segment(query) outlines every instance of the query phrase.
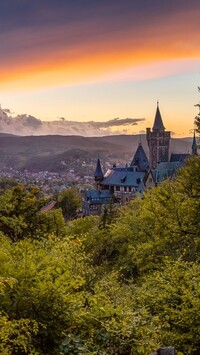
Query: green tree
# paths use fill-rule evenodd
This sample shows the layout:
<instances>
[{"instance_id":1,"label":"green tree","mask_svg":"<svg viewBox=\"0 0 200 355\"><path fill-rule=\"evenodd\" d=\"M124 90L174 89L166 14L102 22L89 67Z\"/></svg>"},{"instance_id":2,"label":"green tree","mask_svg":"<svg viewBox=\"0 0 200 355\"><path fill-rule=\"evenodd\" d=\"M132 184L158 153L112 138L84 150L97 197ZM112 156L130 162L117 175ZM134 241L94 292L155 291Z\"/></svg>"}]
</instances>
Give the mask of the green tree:
<instances>
[{"instance_id":1,"label":"green tree","mask_svg":"<svg viewBox=\"0 0 200 355\"><path fill-rule=\"evenodd\" d=\"M75 187L67 189L63 190L62 190L58 197L57 206L57 207L61 208L65 220L70 220L74 219L77 215L77 211L81 206L81 197L78 191Z\"/></svg>"},{"instance_id":2,"label":"green tree","mask_svg":"<svg viewBox=\"0 0 200 355\"><path fill-rule=\"evenodd\" d=\"M7 355L14 354L39 354L35 349L33 342L33 337L37 334L38 330L37 322L26 319L14 320L10 320L7 316L0 313L0 350L1 354Z\"/></svg>"},{"instance_id":3,"label":"green tree","mask_svg":"<svg viewBox=\"0 0 200 355\"><path fill-rule=\"evenodd\" d=\"M109 242L111 247L115 252L116 257L114 262L116 266L124 268L126 276L137 275L159 268L162 263L165 256L169 256L176 260L180 257L187 261L199 261L200 241L199 237L200 223L200 182L200 159L196 157L189 159L184 168L179 171L175 181L166 181L157 187L146 192L143 200L137 200L122 209L119 217L110 230Z\"/></svg>"},{"instance_id":4,"label":"green tree","mask_svg":"<svg viewBox=\"0 0 200 355\"><path fill-rule=\"evenodd\" d=\"M85 292L85 306L84 311L80 317L74 328L74 332L68 335L63 343L63 352L73 354L88 354L128 355L132 354L136 355L147 354L158 347L160 343L157 340L156 332L159 328L156 323L153 317L143 320L144 315L142 310L137 309L134 297L133 289L128 285L119 282L119 276L118 272L112 272L99 278L96 282L91 292ZM154 329L155 336L152 335Z\"/></svg>"},{"instance_id":5,"label":"green tree","mask_svg":"<svg viewBox=\"0 0 200 355\"><path fill-rule=\"evenodd\" d=\"M113 196L109 204L104 205L102 213L100 218L100 222L99 227L105 229L109 229L111 224L114 223L115 220L118 215L119 206L116 205L116 198L114 197Z\"/></svg>"},{"instance_id":6,"label":"green tree","mask_svg":"<svg viewBox=\"0 0 200 355\"><path fill-rule=\"evenodd\" d=\"M79 238L83 237L83 240L85 240L85 236L88 236L89 239L91 234L91 239L95 240L94 239L94 238L98 230L99 230L100 216L86 216L88 217L75 219L71 221L67 224L66 229L68 234L73 236L77 238L78 237ZM92 241L87 241L90 243L93 241L91 240Z\"/></svg>"},{"instance_id":7,"label":"green tree","mask_svg":"<svg viewBox=\"0 0 200 355\"><path fill-rule=\"evenodd\" d=\"M185 355L191 354L196 355L200 353L200 290L199 283L200 267L198 263L194 262L186 262L181 260L173 261L165 257L164 263L160 270L141 278L140 282L140 286L135 289L135 299L138 307L146 309L146 316L143 316L143 324L149 325L149 317L157 317L158 330L158 340L161 347L173 345L177 348L175 349ZM150 339L155 337L155 332L149 329L149 333Z\"/></svg>"},{"instance_id":8,"label":"green tree","mask_svg":"<svg viewBox=\"0 0 200 355\"><path fill-rule=\"evenodd\" d=\"M64 220L60 210L55 211L41 212L41 208L47 203L47 200L39 197L39 189L34 186L27 187L23 185L18 185L13 188L8 190L2 195L0 197L0 230L13 241L18 241L24 238L36 238L36 239L44 237L49 234L54 233L61 236L65 235L64 224Z\"/></svg>"},{"instance_id":9,"label":"green tree","mask_svg":"<svg viewBox=\"0 0 200 355\"><path fill-rule=\"evenodd\" d=\"M32 341L32 336L36 336L38 329L37 322L28 320L30 319L10 320L8 316L5 311L3 312L0 311L0 352L5 355L23 353L30 353L35 354L34 347ZM0 277L0 295L5 296L7 291L13 288L16 281L15 279L6 277Z\"/></svg>"},{"instance_id":10,"label":"green tree","mask_svg":"<svg viewBox=\"0 0 200 355\"><path fill-rule=\"evenodd\" d=\"M135 255L142 267L148 264L148 267L152 265L156 266L161 263L163 256L168 255L177 260L181 255L185 260L192 261L196 261L199 259L200 243L199 237L200 223L200 172L200 159L197 157L191 157L179 172L176 181L166 181L155 189L148 191L142 204L141 219L142 228L147 235L146 242L139 245L138 251ZM139 255L142 255L141 260Z\"/></svg>"},{"instance_id":11,"label":"green tree","mask_svg":"<svg viewBox=\"0 0 200 355\"><path fill-rule=\"evenodd\" d=\"M87 273L89 269L85 264L86 260L83 253L81 244L78 240L51 238L39 241L27 239L16 243L11 243L8 238L1 236L0 251L0 265L1 263L0 275L1 279L6 279L13 280L12 284L8 283L4 285L4 292L0 292L0 312L5 315L5 326L2 319L0 326L0 335L5 343L12 344L12 339L20 335L18 328L21 324L21 334L24 344L26 344L30 343L39 354L54 354L59 350L59 346L66 335L73 327L76 322L76 318L81 316L83 307L85 300L83 289ZM20 354L27 353L24 346L23 352L21 349Z\"/></svg>"}]
</instances>

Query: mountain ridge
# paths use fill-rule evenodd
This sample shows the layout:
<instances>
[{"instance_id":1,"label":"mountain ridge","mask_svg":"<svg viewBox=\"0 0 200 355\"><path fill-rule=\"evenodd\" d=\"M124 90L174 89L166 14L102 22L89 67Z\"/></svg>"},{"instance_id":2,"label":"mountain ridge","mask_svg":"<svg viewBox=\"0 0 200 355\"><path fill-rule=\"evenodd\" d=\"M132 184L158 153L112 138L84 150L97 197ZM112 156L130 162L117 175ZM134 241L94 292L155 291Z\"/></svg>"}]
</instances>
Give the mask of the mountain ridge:
<instances>
[{"instance_id":1,"label":"mountain ridge","mask_svg":"<svg viewBox=\"0 0 200 355\"><path fill-rule=\"evenodd\" d=\"M36 171L43 170L49 170L53 171L67 169L69 160L72 165L74 159L74 166L78 160L81 167L85 160L93 162L94 164L98 156L104 161L114 162L129 163L131 160L137 148L139 142L141 142L148 156L148 149L145 135L117 135L98 137L68 136L58 135L47 135L43 136L0 136L0 168L12 168L22 170L28 169ZM171 138L170 152L177 153L186 153L191 152L192 138L183 139ZM62 164L63 160L65 162L64 167ZM77 152L79 152L80 157L79 157Z\"/></svg>"}]
</instances>

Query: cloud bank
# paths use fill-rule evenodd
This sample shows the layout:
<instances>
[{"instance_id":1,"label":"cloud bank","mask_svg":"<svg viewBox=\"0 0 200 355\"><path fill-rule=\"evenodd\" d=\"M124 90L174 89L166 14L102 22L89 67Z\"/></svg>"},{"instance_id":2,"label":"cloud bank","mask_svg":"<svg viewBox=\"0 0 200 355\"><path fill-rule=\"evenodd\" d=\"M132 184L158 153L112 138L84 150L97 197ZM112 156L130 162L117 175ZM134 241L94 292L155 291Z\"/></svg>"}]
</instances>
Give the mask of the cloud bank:
<instances>
[{"instance_id":1,"label":"cloud bank","mask_svg":"<svg viewBox=\"0 0 200 355\"><path fill-rule=\"evenodd\" d=\"M108 121L97 122L93 121L84 122L74 121L70 121L66 120L62 117L57 120L53 121L43 121L30 115L24 114L19 115L15 116L11 115L11 111L8 109L4 109L0 108L0 133L6 133L23 136L32 135L69 135L94 136L99 136L124 133L124 126L127 130L133 126L137 126L141 122L145 120L144 118L115 118Z\"/></svg>"}]
</instances>

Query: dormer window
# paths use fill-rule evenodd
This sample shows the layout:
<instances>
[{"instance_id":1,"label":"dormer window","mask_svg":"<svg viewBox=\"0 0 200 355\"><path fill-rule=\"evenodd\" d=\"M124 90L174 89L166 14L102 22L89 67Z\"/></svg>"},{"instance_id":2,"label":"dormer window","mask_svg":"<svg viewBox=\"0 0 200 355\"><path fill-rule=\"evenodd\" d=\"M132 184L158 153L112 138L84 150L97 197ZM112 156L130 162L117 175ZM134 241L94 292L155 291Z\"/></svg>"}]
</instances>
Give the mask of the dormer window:
<instances>
[{"instance_id":1,"label":"dormer window","mask_svg":"<svg viewBox=\"0 0 200 355\"><path fill-rule=\"evenodd\" d=\"M124 175L121 179L121 183L124 183L126 181L127 175Z\"/></svg>"}]
</instances>

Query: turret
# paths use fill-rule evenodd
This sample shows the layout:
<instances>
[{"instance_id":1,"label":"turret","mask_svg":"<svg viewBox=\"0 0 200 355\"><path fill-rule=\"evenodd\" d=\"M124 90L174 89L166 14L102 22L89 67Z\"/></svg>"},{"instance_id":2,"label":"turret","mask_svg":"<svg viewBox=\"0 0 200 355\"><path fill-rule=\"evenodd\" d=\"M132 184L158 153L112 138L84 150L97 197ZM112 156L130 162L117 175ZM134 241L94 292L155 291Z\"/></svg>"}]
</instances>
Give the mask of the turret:
<instances>
[{"instance_id":1,"label":"turret","mask_svg":"<svg viewBox=\"0 0 200 355\"><path fill-rule=\"evenodd\" d=\"M165 129L162 118L160 113L159 104L157 101L157 107L155 116L154 123L152 130L149 128L146 129L146 133L147 141L149 149L149 158L150 166L151 168L155 168L158 162L165 162L169 161L169 149L170 135L170 131L165 131Z\"/></svg>"},{"instance_id":2,"label":"turret","mask_svg":"<svg viewBox=\"0 0 200 355\"><path fill-rule=\"evenodd\" d=\"M193 139L192 148L192 155L198 155L197 149L198 149L196 138L195 133L195 129L194 131Z\"/></svg>"},{"instance_id":3,"label":"turret","mask_svg":"<svg viewBox=\"0 0 200 355\"><path fill-rule=\"evenodd\" d=\"M100 164L100 160L98 157L97 162L96 168L94 176L96 182L101 182L103 180L104 176L102 171L101 162Z\"/></svg>"}]
</instances>

